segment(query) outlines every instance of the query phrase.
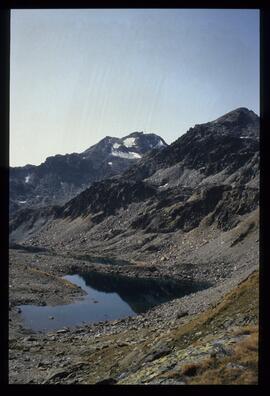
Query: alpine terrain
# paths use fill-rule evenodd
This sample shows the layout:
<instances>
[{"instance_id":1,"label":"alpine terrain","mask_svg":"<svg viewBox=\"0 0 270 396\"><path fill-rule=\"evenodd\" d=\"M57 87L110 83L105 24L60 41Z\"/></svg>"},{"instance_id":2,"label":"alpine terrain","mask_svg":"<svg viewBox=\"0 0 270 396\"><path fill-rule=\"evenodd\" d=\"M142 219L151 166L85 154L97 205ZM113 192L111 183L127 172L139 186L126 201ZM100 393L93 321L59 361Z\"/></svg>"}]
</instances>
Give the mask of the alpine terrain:
<instances>
[{"instance_id":1,"label":"alpine terrain","mask_svg":"<svg viewBox=\"0 0 270 396\"><path fill-rule=\"evenodd\" d=\"M135 132L122 139L107 137L83 153L51 157L39 166L28 166L10 169L10 357L9 370L11 383L114 384L257 384L258 341L259 204L259 135L260 119L254 112L245 108L238 108L213 121L194 126L169 146L158 135ZM109 304L104 318L77 324L57 324L61 319L61 314L50 309L62 306L69 307L91 295L89 286L103 293L117 293L131 308L133 313L113 316L113 308ZM49 323L47 331L38 331L33 328L35 322L27 321L27 306L44 314ZM104 306L102 295L93 294L90 306L96 311ZM73 284L72 279L63 276L84 276L85 284Z\"/></svg>"}]
</instances>

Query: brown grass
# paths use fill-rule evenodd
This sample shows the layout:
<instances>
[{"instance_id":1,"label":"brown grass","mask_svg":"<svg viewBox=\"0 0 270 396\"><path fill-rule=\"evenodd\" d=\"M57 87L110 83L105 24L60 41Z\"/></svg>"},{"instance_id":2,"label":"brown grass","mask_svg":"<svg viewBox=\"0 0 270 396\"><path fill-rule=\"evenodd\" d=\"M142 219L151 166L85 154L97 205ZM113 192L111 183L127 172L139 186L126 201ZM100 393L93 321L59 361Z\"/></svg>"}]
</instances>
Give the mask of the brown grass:
<instances>
[{"instance_id":1,"label":"brown grass","mask_svg":"<svg viewBox=\"0 0 270 396\"><path fill-rule=\"evenodd\" d=\"M192 320L182 325L171 333L174 337L174 342L176 346L185 347L190 344L195 343L203 336L196 336L196 332L202 332L203 335L212 333L213 329L217 329L223 326L224 322L228 319L234 318L238 313L252 318L253 322L257 324L258 318L259 292L259 274L257 270L242 282L232 291L225 295L221 302L217 304L213 307L200 314ZM188 337L188 343L184 343L184 337ZM250 332L253 326L252 325L248 326Z\"/></svg>"},{"instance_id":2,"label":"brown grass","mask_svg":"<svg viewBox=\"0 0 270 396\"><path fill-rule=\"evenodd\" d=\"M185 365L181 368L181 372L180 374L185 376L189 376L190 377L195 376L200 368L200 365L195 363L190 363Z\"/></svg>"},{"instance_id":3,"label":"brown grass","mask_svg":"<svg viewBox=\"0 0 270 396\"><path fill-rule=\"evenodd\" d=\"M32 272L40 274L45 276L49 276L52 277L52 275L47 272L34 268L29 268L29 271Z\"/></svg>"},{"instance_id":4,"label":"brown grass","mask_svg":"<svg viewBox=\"0 0 270 396\"><path fill-rule=\"evenodd\" d=\"M205 360L198 366L197 364L196 375L188 380L188 384L257 384L258 378L258 328L245 339L235 346L232 352L232 355L222 359L209 358Z\"/></svg>"},{"instance_id":5,"label":"brown grass","mask_svg":"<svg viewBox=\"0 0 270 396\"><path fill-rule=\"evenodd\" d=\"M67 280L49 273L35 268L29 268L29 271L32 272L40 274L40 275L52 278L53 280L61 282L61 283L70 288L75 289L78 287L72 283L71 282Z\"/></svg>"},{"instance_id":6,"label":"brown grass","mask_svg":"<svg viewBox=\"0 0 270 396\"><path fill-rule=\"evenodd\" d=\"M258 327L259 277L258 271L255 271L244 281L237 286L234 290L230 292L214 307L209 309L189 322L183 325L173 332L175 346L184 348L191 344L200 346L203 341L203 337L207 334L213 334L213 331L223 325L226 320L236 317L239 314L251 318L253 324L231 328L230 332L234 336L246 336L242 341L237 344L231 344L230 348L232 352L231 356L221 357L210 357L200 362L194 362L186 365L178 372L173 371L167 374L171 377L184 379L188 384L256 384L258 373ZM199 338L195 336L198 331L202 332ZM183 343L184 337L187 342Z\"/></svg>"},{"instance_id":7,"label":"brown grass","mask_svg":"<svg viewBox=\"0 0 270 396\"><path fill-rule=\"evenodd\" d=\"M248 325L250 326L246 326L238 327L233 330L233 334L236 336L241 335L247 335L251 334L255 332L257 332L257 326L253 325Z\"/></svg>"}]
</instances>

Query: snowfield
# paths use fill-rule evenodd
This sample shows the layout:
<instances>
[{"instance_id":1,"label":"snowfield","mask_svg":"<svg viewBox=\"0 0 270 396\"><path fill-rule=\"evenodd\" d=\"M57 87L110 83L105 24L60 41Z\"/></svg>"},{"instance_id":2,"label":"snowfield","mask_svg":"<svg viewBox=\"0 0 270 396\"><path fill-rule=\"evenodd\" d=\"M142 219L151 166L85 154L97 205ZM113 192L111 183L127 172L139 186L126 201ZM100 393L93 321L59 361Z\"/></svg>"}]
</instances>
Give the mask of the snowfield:
<instances>
[{"instance_id":1,"label":"snowfield","mask_svg":"<svg viewBox=\"0 0 270 396\"><path fill-rule=\"evenodd\" d=\"M133 152L126 153L124 152L113 150L112 153L112 155L118 157L122 158L131 159L141 158L141 155L137 153Z\"/></svg>"}]
</instances>

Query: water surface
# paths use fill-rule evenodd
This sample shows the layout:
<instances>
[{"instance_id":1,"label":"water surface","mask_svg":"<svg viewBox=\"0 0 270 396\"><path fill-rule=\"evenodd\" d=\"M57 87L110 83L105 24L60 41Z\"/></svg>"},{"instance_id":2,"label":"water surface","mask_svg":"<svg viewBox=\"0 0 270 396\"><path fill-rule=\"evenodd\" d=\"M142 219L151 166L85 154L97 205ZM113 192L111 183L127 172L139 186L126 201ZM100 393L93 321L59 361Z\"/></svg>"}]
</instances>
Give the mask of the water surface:
<instances>
[{"instance_id":1,"label":"water surface","mask_svg":"<svg viewBox=\"0 0 270 396\"><path fill-rule=\"evenodd\" d=\"M74 327L81 324L117 319L142 313L157 305L162 303L208 287L209 285L205 283L183 282L170 280L129 278L120 276L92 272L88 273L80 273L64 276L64 278L77 285L86 291L87 295L70 304L53 306L20 305L21 313L25 327L30 328L35 331L44 331L60 329L64 327Z\"/></svg>"}]
</instances>

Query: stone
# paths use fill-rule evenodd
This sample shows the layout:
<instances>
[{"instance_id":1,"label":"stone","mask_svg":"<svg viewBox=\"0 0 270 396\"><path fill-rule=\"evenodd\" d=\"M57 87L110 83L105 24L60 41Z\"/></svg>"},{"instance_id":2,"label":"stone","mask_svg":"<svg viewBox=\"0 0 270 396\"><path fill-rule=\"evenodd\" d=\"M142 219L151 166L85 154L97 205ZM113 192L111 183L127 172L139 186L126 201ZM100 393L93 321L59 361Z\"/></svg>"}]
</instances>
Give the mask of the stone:
<instances>
[{"instance_id":1,"label":"stone","mask_svg":"<svg viewBox=\"0 0 270 396\"><path fill-rule=\"evenodd\" d=\"M69 331L68 329L60 329L55 332L58 334L60 334L65 333Z\"/></svg>"},{"instance_id":2,"label":"stone","mask_svg":"<svg viewBox=\"0 0 270 396\"><path fill-rule=\"evenodd\" d=\"M32 341L36 341L37 339L33 336L30 336L26 337L22 340L25 342Z\"/></svg>"},{"instance_id":3,"label":"stone","mask_svg":"<svg viewBox=\"0 0 270 396\"><path fill-rule=\"evenodd\" d=\"M123 341L125 342L120 342L122 341L118 342L117 341L117 346L120 347L128 346L129 344L130 343Z\"/></svg>"},{"instance_id":4,"label":"stone","mask_svg":"<svg viewBox=\"0 0 270 396\"><path fill-rule=\"evenodd\" d=\"M44 384L52 380L58 379L64 377L68 374L70 373L66 370L57 370L53 372L46 378L46 380L42 383Z\"/></svg>"},{"instance_id":5,"label":"stone","mask_svg":"<svg viewBox=\"0 0 270 396\"><path fill-rule=\"evenodd\" d=\"M167 347L161 347L161 348L149 354L145 360L145 362L152 362L154 360L158 359L171 353L171 349Z\"/></svg>"},{"instance_id":6,"label":"stone","mask_svg":"<svg viewBox=\"0 0 270 396\"><path fill-rule=\"evenodd\" d=\"M231 363L231 362L227 364L226 367L226 368L233 369L239 369L244 370L245 368L245 367L239 364Z\"/></svg>"},{"instance_id":7,"label":"stone","mask_svg":"<svg viewBox=\"0 0 270 396\"><path fill-rule=\"evenodd\" d=\"M188 311L178 311L176 315L176 318L179 319L185 316L189 315Z\"/></svg>"}]
</instances>

